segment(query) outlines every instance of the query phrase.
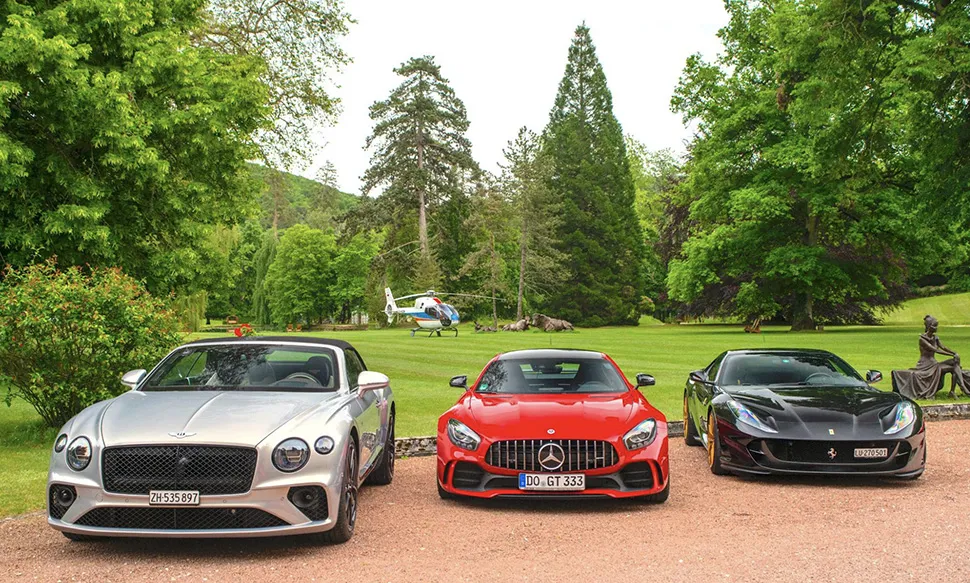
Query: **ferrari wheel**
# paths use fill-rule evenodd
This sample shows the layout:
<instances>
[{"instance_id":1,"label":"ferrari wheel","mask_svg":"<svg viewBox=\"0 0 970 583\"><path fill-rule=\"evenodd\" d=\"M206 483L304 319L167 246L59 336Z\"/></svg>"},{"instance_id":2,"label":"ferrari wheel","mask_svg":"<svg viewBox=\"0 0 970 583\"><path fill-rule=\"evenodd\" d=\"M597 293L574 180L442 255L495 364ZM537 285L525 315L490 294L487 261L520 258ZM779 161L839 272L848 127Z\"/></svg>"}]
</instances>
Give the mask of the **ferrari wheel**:
<instances>
[{"instance_id":1,"label":"ferrari wheel","mask_svg":"<svg viewBox=\"0 0 970 583\"><path fill-rule=\"evenodd\" d=\"M345 470L340 490L340 501L338 513L334 527L330 530L319 534L320 540L327 543L336 544L347 542L353 536L357 514L358 488L358 458L356 444L351 438L348 445L347 456Z\"/></svg>"},{"instance_id":2,"label":"ferrari wheel","mask_svg":"<svg viewBox=\"0 0 970 583\"><path fill-rule=\"evenodd\" d=\"M684 397L684 402L683 406L684 412L684 437L686 445L691 446L699 446L703 444L698 437L697 430L688 410L688 396L685 390Z\"/></svg>"},{"instance_id":3,"label":"ferrari wheel","mask_svg":"<svg viewBox=\"0 0 970 583\"><path fill-rule=\"evenodd\" d=\"M662 491L654 494L644 496L640 499L644 502L656 504L664 503L668 500L670 492L670 477L668 476L667 484Z\"/></svg>"},{"instance_id":4,"label":"ferrari wheel","mask_svg":"<svg viewBox=\"0 0 970 583\"><path fill-rule=\"evenodd\" d=\"M387 437L379 462L367 479L365 483L376 485L387 485L392 482L394 474L395 452L395 440L394 429L395 417L392 412L388 420L388 430Z\"/></svg>"},{"instance_id":5,"label":"ferrari wheel","mask_svg":"<svg viewBox=\"0 0 970 583\"><path fill-rule=\"evenodd\" d=\"M721 450L718 431L716 414L711 410L708 415L707 428L707 444L709 468L714 475L725 475L729 473L721 466Z\"/></svg>"}]
</instances>

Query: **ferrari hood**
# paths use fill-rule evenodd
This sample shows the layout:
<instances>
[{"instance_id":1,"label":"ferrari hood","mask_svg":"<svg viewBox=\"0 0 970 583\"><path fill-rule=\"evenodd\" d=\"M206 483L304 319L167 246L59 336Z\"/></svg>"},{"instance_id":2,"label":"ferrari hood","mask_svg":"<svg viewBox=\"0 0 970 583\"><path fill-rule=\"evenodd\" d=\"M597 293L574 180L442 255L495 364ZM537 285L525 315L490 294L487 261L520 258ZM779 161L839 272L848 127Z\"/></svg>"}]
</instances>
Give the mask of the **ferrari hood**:
<instances>
[{"instance_id":1,"label":"ferrari hood","mask_svg":"<svg viewBox=\"0 0 970 583\"><path fill-rule=\"evenodd\" d=\"M472 393L464 403L469 424L474 430L491 439L612 439L630 429L629 425L650 406L644 404L642 397L632 390L622 393L576 394L554 394L491 395L479 393Z\"/></svg>"},{"instance_id":2,"label":"ferrari hood","mask_svg":"<svg viewBox=\"0 0 970 583\"><path fill-rule=\"evenodd\" d=\"M898 394L886 392L871 388L811 386L807 387L729 387L725 390L732 398L746 406L760 416L769 416L774 419L780 431L793 430L799 433L845 436L848 430L852 434L867 433L871 430L880 432L894 417L894 407L903 400Z\"/></svg>"},{"instance_id":3,"label":"ferrari hood","mask_svg":"<svg viewBox=\"0 0 970 583\"><path fill-rule=\"evenodd\" d=\"M337 393L246 392L236 391L181 391L149 392L131 391L111 401L104 413L101 426L102 436L105 446L134 444L185 443L228 444L254 446L283 424L303 413L318 407L337 402Z\"/></svg>"}]
</instances>

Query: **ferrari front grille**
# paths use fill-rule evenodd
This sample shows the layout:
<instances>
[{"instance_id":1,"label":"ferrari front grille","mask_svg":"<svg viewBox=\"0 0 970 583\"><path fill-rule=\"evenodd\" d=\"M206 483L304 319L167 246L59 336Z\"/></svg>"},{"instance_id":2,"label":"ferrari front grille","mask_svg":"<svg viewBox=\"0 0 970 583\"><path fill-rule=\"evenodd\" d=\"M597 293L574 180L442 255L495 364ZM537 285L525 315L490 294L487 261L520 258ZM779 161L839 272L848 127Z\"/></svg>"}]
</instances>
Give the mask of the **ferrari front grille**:
<instances>
[{"instance_id":1,"label":"ferrari front grille","mask_svg":"<svg viewBox=\"0 0 970 583\"><path fill-rule=\"evenodd\" d=\"M153 490L196 490L203 495L217 495L245 493L250 489L254 475L257 455L255 449L242 447L192 445L188 446L142 446L106 448L102 456L102 477L105 490L109 492L129 494L147 494Z\"/></svg>"},{"instance_id":2,"label":"ferrari front grille","mask_svg":"<svg viewBox=\"0 0 970 583\"><path fill-rule=\"evenodd\" d=\"M518 440L498 441L492 444L486 453L485 462L490 466L507 469L538 472L557 471L565 472L593 470L609 467L619 463L619 457L614 447L608 441L590 440L540 439L536 440ZM543 457L546 462L545 466L540 459L540 449L545 456L552 449L553 458ZM555 467L560 449L562 454L562 465ZM551 443L558 448L544 448Z\"/></svg>"},{"instance_id":3,"label":"ferrari front grille","mask_svg":"<svg viewBox=\"0 0 970 583\"><path fill-rule=\"evenodd\" d=\"M287 522L263 510L251 508L162 508L140 507L99 507L91 510L76 521L77 525L94 527L157 530L206 530L229 529L252 529L288 526Z\"/></svg>"}]
</instances>

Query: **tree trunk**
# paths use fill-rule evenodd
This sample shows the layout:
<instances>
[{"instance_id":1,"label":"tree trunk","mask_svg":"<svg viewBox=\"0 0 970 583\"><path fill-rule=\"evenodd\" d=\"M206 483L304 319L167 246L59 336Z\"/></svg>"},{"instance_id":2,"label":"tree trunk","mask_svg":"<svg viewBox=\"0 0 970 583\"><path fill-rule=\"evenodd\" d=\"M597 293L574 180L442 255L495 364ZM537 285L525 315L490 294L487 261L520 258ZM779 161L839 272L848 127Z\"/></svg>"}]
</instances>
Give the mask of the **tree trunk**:
<instances>
[{"instance_id":1,"label":"tree trunk","mask_svg":"<svg viewBox=\"0 0 970 583\"><path fill-rule=\"evenodd\" d=\"M490 232L491 258L491 270L492 274L491 279L491 290L493 314L493 329L497 331L498 330L497 319L497 301L496 297L497 291L498 263L495 242L494 232Z\"/></svg>"},{"instance_id":2,"label":"tree trunk","mask_svg":"<svg viewBox=\"0 0 970 583\"><path fill-rule=\"evenodd\" d=\"M274 238L278 238L279 207L282 196L282 176L280 172L271 168L270 181L270 187L273 199L273 207L272 230Z\"/></svg>"},{"instance_id":3,"label":"tree trunk","mask_svg":"<svg viewBox=\"0 0 970 583\"><path fill-rule=\"evenodd\" d=\"M527 229L527 222L523 216L522 229L520 240L520 272L519 276L517 300L516 321L523 319L523 309L525 273L526 267L528 242Z\"/></svg>"},{"instance_id":4,"label":"tree trunk","mask_svg":"<svg viewBox=\"0 0 970 583\"><path fill-rule=\"evenodd\" d=\"M793 304L792 315L791 331L795 331L816 330L816 325L813 315L813 293L810 285L806 290L795 292L795 300ZM806 222L806 229L805 244L810 247L817 245L818 233L818 217L809 212Z\"/></svg>"},{"instance_id":5,"label":"tree trunk","mask_svg":"<svg viewBox=\"0 0 970 583\"><path fill-rule=\"evenodd\" d=\"M426 205L426 199L425 186L422 184L418 186L418 221L420 250L422 258L429 256L429 248L427 228ZM417 129L417 162L419 175L423 174L424 158L423 127L419 122Z\"/></svg>"}]
</instances>

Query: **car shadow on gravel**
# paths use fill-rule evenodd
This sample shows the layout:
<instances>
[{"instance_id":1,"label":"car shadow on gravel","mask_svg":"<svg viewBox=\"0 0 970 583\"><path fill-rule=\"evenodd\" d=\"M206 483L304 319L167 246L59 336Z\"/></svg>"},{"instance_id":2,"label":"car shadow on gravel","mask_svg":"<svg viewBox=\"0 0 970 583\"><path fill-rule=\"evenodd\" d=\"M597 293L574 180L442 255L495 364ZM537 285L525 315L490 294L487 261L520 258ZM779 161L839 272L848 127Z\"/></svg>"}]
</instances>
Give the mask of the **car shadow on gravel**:
<instances>
[{"instance_id":1,"label":"car shadow on gravel","mask_svg":"<svg viewBox=\"0 0 970 583\"><path fill-rule=\"evenodd\" d=\"M102 556L105 551L125 555L133 559L147 559L170 556L182 558L187 557L201 557L212 559L238 560L242 557L248 559L282 557L292 558L320 556L321 551L325 552L331 548L335 550L344 545L330 545L315 541L313 537L296 535L292 536L212 539L126 538L106 538L99 540L69 543L72 555L77 556Z\"/></svg>"},{"instance_id":2,"label":"car shadow on gravel","mask_svg":"<svg viewBox=\"0 0 970 583\"><path fill-rule=\"evenodd\" d=\"M442 501L443 503L456 508L465 507L487 510L523 511L556 514L584 514L592 511L601 514L627 514L632 509L644 510L654 508L659 509L663 508L664 504L650 503L633 499L594 498L586 497L542 498L541 497L507 497L488 499L467 498Z\"/></svg>"},{"instance_id":3,"label":"car shadow on gravel","mask_svg":"<svg viewBox=\"0 0 970 583\"><path fill-rule=\"evenodd\" d=\"M800 486L817 488L850 489L894 489L905 490L918 487L927 478L923 477L916 480L886 477L862 476L810 476L762 475L733 475L720 478L729 480L733 477L737 481L754 484L767 484L783 486Z\"/></svg>"}]
</instances>

